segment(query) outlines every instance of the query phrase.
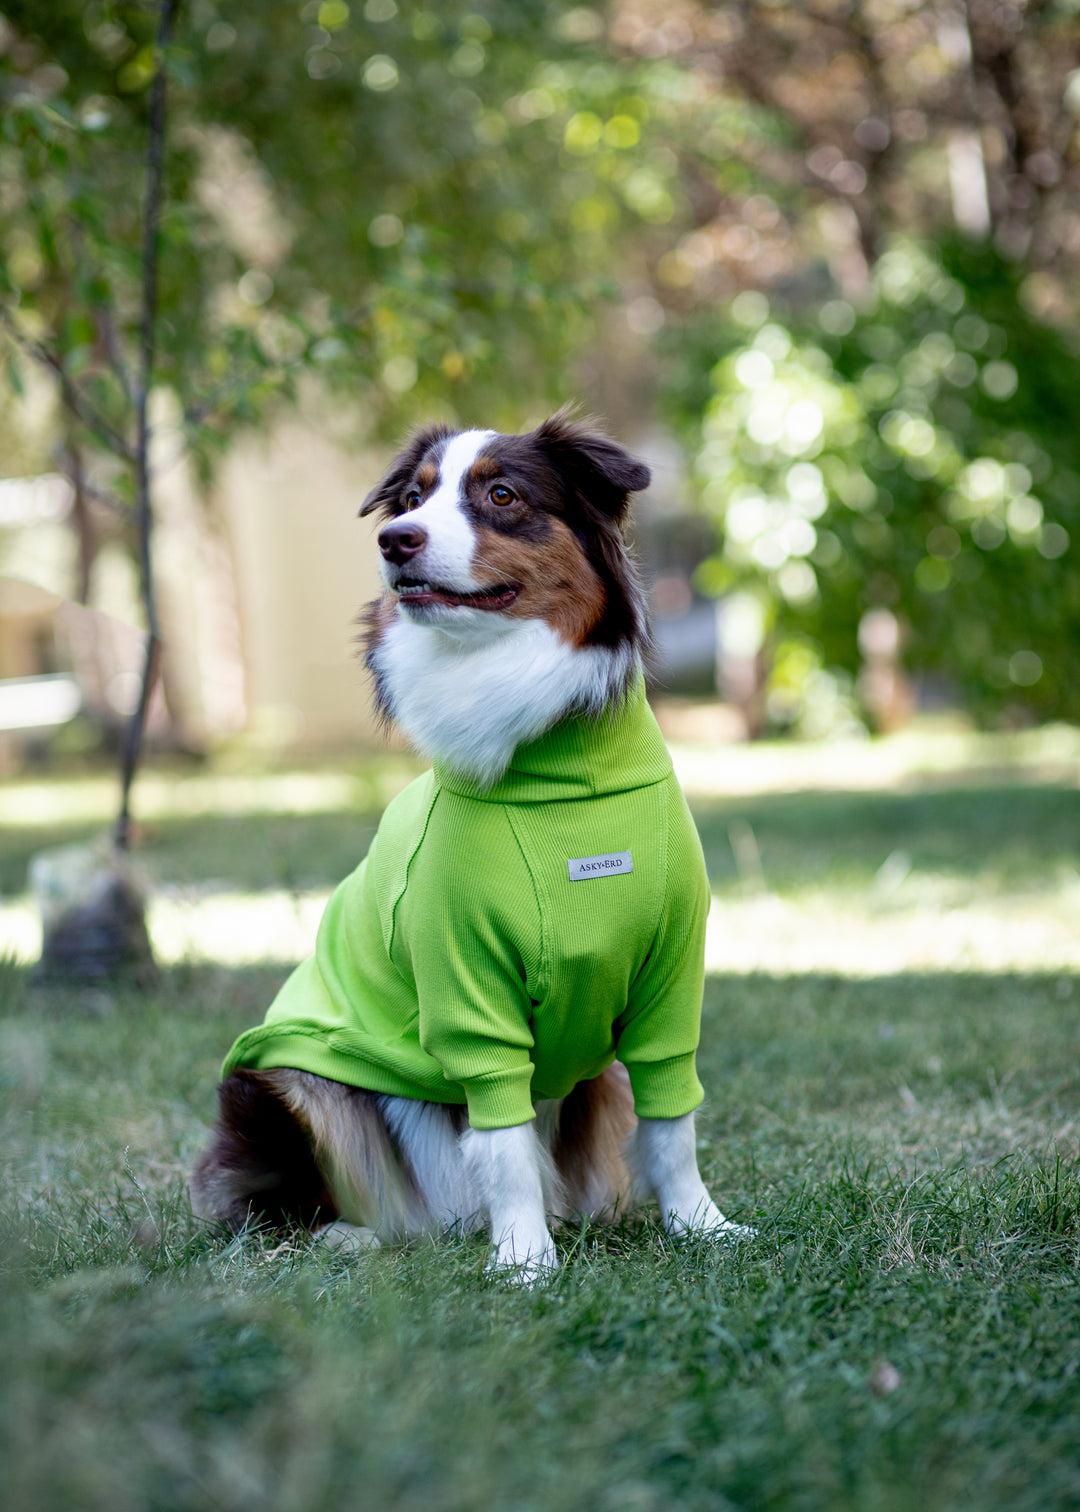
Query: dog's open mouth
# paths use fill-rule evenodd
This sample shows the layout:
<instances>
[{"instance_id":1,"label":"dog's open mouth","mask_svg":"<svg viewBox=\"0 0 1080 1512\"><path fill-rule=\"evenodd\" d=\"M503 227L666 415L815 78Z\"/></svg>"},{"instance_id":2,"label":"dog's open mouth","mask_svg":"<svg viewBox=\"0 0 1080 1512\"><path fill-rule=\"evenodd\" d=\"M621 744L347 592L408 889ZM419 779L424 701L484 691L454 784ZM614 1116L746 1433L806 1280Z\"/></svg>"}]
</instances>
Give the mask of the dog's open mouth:
<instances>
[{"instance_id":1,"label":"dog's open mouth","mask_svg":"<svg viewBox=\"0 0 1080 1512\"><path fill-rule=\"evenodd\" d=\"M498 584L473 592L461 592L422 580L417 580L404 577L398 579L392 586L402 606L415 607L439 606L452 607L468 607L486 610L498 610L505 609L514 602L522 590L520 585L508 583Z\"/></svg>"}]
</instances>

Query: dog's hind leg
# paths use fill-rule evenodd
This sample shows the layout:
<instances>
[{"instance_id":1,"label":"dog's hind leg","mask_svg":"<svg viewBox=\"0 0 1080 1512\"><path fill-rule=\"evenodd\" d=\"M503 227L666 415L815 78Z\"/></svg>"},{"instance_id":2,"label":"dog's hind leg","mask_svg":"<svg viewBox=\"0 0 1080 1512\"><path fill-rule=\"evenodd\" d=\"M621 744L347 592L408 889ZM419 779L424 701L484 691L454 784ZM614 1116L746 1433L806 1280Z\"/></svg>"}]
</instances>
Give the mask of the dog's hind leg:
<instances>
[{"instance_id":1,"label":"dog's hind leg","mask_svg":"<svg viewBox=\"0 0 1080 1512\"><path fill-rule=\"evenodd\" d=\"M280 1094L304 1129L340 1220L323 1233L328 1242L347 1249L369 1248L383 1238L398 1239L431 1226L430 1217L407 1160L402 1159L384 1115L385 1097L305 1072L286 1070L264 1073L274 1079Z\"/></svg>"},{"instance_id":2,"label":"dog's hind leg","mask_svg":"<svg viewBox=\"0 0 1080 1512\"><path fill-rule=\"evenodd\" d=\"M625 1160L624 1148L635 1127L633 1096L625 1068L616 1061L598 1077L577 1084L559 1107L552 1152L567 1195L568 1211L604 1221L624 1211L630 1202L634 1184Z\"/></svg>"},{"instance_id":3,"label":"dog's hind leg","mask_svg":"<svg viewBox=\"0 0 1080 1512\"><path fill-rule=\"evenodd\" d=\"M238 1231L251 1221L281 1227L296 1223L308 1227L337 1218L335 1205L311 1148L311 1142L273 1080L281 1073L240 1070L231 1073L219 1087L219 1107L213 1143L196 1166L191 1183L192 1206L200 1216L219 1221Z\"/></svg>"},{"instance_id":4,"label":"dog's hind leg","mask_svg":"<svg viewBox=\"0 0 1080 1512\"><path fill-rule=\"evenodd\" d=\"M375 1094L294 1069L250 1070L232 1071L219 1088L219 1109L214 1141L195 1169L191 1184L194 1211L238 1229L253 1221L281 1228L293 1223L325 1234L328 1241L350 1249L369 1247L379 1234L398 1237L409 1229L420 1201L405 1164L399 1159Z\"/></svg>"}]
</instances>

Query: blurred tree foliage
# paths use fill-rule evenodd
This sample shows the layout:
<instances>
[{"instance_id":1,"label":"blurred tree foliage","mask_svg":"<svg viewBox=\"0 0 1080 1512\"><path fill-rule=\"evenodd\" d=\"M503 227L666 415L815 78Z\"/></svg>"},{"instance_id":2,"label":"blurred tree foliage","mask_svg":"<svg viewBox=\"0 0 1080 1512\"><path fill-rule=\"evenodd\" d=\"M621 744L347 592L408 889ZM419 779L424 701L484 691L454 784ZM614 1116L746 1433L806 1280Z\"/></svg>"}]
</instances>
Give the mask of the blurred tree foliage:
<instances>
[{"instance_id":1,"label":"blurred tree foliage","mask_svg":"<svg viewBox=\"0 0 1080 1512\"><path fill-rule=\"evenodd\" d=\"M812 329L804 311L778 319L760 294L741 293L734 301L732 328L720 338L728 353L712 368L712 396L706 401L697 469L705 505L723 520L723 550L700 568L700 580L710 593L737 587L766 590L774 631L768 714L771 724L806 723L808 698L827 692L820 668L863 670L857 692L870 717L887 723L894 692L878 664L889 661L902 625L908 664L944 675L972 709L988 719L1019 699L1041 715L1080 715L1080 583L1070 542L1080 539L1080 435L1072 419L1078 382L1077 358L1058 332L1027 316L1017 296L1015 271L990 249L978 261L967 247L947 247L939 260L914 244L898 244L877 259L872 278L873 302L825 301Z\"/></svg>"},{"instance_id":2,"label":"blurred tree foliage","mask_svg":"<svg viewBox=\"0 0 1080 1512\"><path fill-rule=\"evenodd\" d=\"M803 723L810 692L848 679L872 718L886 716L872 676L892 628L910 668L936 669L987 719L1022 708L1043 717L1080 715L1078 444L1070 416L1080 381L1075 332L1080 311L1080 2L1071 0L615 0L604 10L539 0L291 0L186 0L169 60L171 113L157 378L181 397L184 440L206 464L241 424L260 420L309 373L347 392L368 432L428 413L510 426L582 386L611 407L607 381L649 386L695 458L698 496L717 525L718 552L700 571L706 590L752 592L762 609L771 724ZM0 158L1 302L24 336L44 342L92 412L69 422L69 454L125 428L125 379L136 334L142 163L155 8L135 3L13 0L0 30L0 82L6 97ZM608 297L621 301L618 321L601 318Z\"/></svg>"},{"instance_id":3,"label":"blurred tree foliage","mask_svg":"<svg viewBox=\"0 0 1080 1512\"><path fill-rule=\"evenodd\" d=\"M573 395L572 365L601 305L618 291L610 246L620 231L667 215L646 131L652 70L639 61L611 57L597 13L537 0L463 0L429 8L412 0L183 1L168 57L168 128L154 379L178 399L176 435L157 435L158 462L188 448L205 475L241 426L262 422L308 378L347 397L359 440L434 414L511 428ZM139 367L147 126L159 7L136 0L60 0L48 6L11 0L0 19L0 322L11 397L24 386L26 358L45 360L60 394L57 459L71 477L81 551L78 596L86 598L99 541L117 529L132 539L135 374ZM12 444L9 469L44 464Z\"/></svg>"},{"instance_id":4,"label":"blurred tree foliage","mask_svg":"<svg viewBox=\"0 0 1080 1512\"><path fill-rule=\"evenodd\" d=\"M1038 313L1061 318L1080 311L1075 275L1080 256L1076 129L1080 106L1080 7L1075 0L820 0L800 6L769 0L680 1L626 0L614 12L611 37L626 53L677 67L685 76L684 96L692 122L680 160L698 236L682 241L657 272L671 304L714 303L744 283L806 282L808 262L849 295L865 286L870 269L895 231L933 237L956 226L975 237L991 235L1000 250L1042 275L1029 284L1025 296Z\"/></svg>"},{"instance_id":5,"label":"blurred tree foliage","mask_svg":"<svg viewBox=\"0 0 1080 1512\"><path fill-rule=\"evenodd\" d=\"M451 4L429 10L388 1L231 5L189 0L170 57L170 143L157 378L182 396L189 437L205 447L258 415L271 396L292 390L305 367L348 385L372 419L396 419L421 404L498 417L515 405L565 397L559 364L575 344L607 270L591 245L608 221L626 212L627 195L596 195L573 157L559 169L565 113L548 126L581 63L581 42L539 3ZM153 54L154 7L105 1L39 4L7 4L2 32L5 108L0 225L5 251L1 294L27 334L48 344L104 425L121 431L140 276L141 155ZM618 78L630 70L611 62L575 92L605 98L604 120L619 114ZM620 145L636 146L643 103L632 97L623 107Z\"/></svg>"},{"instance_id":6,"label":"blurred tree foliage","mask_svg":"<svg viewBox=\"0 0 1080 1512\"><path fill-rule=\"evenodd\" d=\"M701 501L718 523L719 553L700 570L706 590L752 589L761 604L769 675L766 721L800 724L830 682L836 709L860 668L859 699L872 720L888 718L882 675L892 637L910 668L935 670L982 716L1080 717L1080 445L1073 416L1080 387L1080 5L1064 0L822 0L799 6L752 0L673 6L627 0L614 15L613 37L627 52L680 67L687 79L679 160L684 224L650 264L666 356L667 412L696 454Z\"/></svg>"},{"instance_id":7,"label":"blurred tree foliage","mask_svg":"<svg viewBox=\"0 0 1080 1512\"><path fill-rule=\"evenodd\" d=\"M425 7L406 0L238 4L185 0L168 59L170 114L156 379L181 397L184 440L205 465L241 424L257 422L308 373L349 394L360 431L394 430L420 413L513 426L574 392L573 360L618 285L612 250L622 232L668 219L669 150L646 138L656 69L609 54L596 12L536 0L496 0ZM81 404L82 419L68 415L69 451L88 443L119 452L137 332L144 146L155 6L109 0L43 6L11 0L0 24L0 82L5 104L0 152L0 301L19 332L42 343ZM9 375L18 386L17 354L8 347ZM124 474L115 470L108 487L123 495Z\"/></svg>"}]
</instances>

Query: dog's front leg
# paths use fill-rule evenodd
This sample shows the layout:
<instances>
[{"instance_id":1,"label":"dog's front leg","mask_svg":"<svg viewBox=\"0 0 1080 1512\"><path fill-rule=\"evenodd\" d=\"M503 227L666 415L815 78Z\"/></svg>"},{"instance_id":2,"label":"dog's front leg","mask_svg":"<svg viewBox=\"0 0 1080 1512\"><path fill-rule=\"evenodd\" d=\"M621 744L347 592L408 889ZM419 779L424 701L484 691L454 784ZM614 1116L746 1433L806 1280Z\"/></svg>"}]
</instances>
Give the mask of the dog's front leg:
<instances>
[{"instance_id":1,"label":"dog's front leg","mask_svg":"<svg viewBox=\"0 0 1080 1512\"><path fill-rule=\"evenodd\" d=\"M461 1140L468 1178L489 1220L491 1237L497 1251L488 1268L516 1272L519 1278L530 1282L558 1266L554 1245L547 1226L542 1176L543 1156L533 1123L498 1129L466 1129Z\"/></svg>"},{"instance_id":2,"label":"dog's front leg","mask_svg":"<svg viewBox=\"0 0 1080 1512\"><path fill-rule=\"evenodd\" d=\"M694 1115L690 1113L678 1118L639 1118L628 1152L631 1167L639 1185L657 1199L665 1227L671 1233L735 1238L750 1237L754 1230L727 1220L715 1205L699 1174L696 1153Z\"/></svg>"}]
</instances>

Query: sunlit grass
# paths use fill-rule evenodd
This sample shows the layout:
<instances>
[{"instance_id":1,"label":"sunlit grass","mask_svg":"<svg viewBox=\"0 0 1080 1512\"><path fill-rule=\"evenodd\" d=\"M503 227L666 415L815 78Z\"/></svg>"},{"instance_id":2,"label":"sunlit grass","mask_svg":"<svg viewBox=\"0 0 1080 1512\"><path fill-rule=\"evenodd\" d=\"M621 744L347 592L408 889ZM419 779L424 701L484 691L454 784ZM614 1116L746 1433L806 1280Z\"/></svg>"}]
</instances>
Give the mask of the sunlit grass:
<instances>
[{"instance_id":1,"label":"sunlit grass","mask_svg":"<svg viewBox=\"0 0 1080 1512\"><path fill-rule=\"evenodd\" d=\"M895 896L883 903L871 892L855 898L835 887L740 899L727 895L714 898L706 935L706 971L711 974L764 972L823 972L859 976L947 970L1080 970L1080 880L1069 879L1063 886L1032 893L950 904L947 889L911 887L909 903ZM294 965L311 953L329 890L243 892L211 889L198 896L184 896L182 888L152 895L147 920L156 960L162 965ZM0 905L0 954L27 965L41 955L41 921L33 901L25 897Z\"/></svg>"},{"instance_id":2,"label":"sunlit grass","mask_svg":"<svg viewBox=\"0 0 1080 1512\"><path fill-rule=\"evenodd\" d=\"M890 971L1075 969L1080 963L1080 866L1073 841L1080 805L1080 731L1057 727L1007 736L985 736L948 728L919 729L877 742L675 748L695 808L716 893L709 926L706 962L711 973L827 971L860 976ZM161 964L293 964L311 951L325 897L364 855L381 808L415 769L395 756L356 770L243 775L146 773L138 786L139 858L149 882L151 939ZM26 963L40 954L40 922L25 889L27 860L40 846L91 836L116 794L108 779L0 784L0 953Z\"/></svg>"},{"instance_id":3,"label":"sunlit grass","mask_svg":"<svg viewBox=\"0 0 1080 1512\"><path fill-rule=\"evenodd\" d=\"M302 770L276 773L176 773L148 770L139 777L134 807L137 822L219 815L310 815L354 810L364 811L383 806L419 769L417 764L402 758L372 763L370 770L355 772ZM93 775L49 780L16 780L0 783L0 827L25 828L108 823L115 817L119 796L117 780L113 776Z\"/></svg>"},{"instance_id":4,"label":"sunlit grass","mask_svg":"<svg viewBox=\"0 0 1080 1512\"><path fill-rule=\"evenodd\" d=\"M842 739L824 742L760 742L715 746L673 741L671 747L677 773L688 796L705 798L806 790L850 792L896 790L931 781L943 782L1007 776L1010 781L1076 781L1080 772L1080 728L1059 724L1005 734L982 734L958 725L953 719L928 720L879 739Z\"/></svg>"},{"instance_id":5,"label":"sunlit grass","mask_svg":"<svg viewBox=\"0 0 1080 1512\"><path fill-rule=\"evenodd\" d=\"M202 896L185 897L179 888L152 894L146 916L155 959L162 966L189 964L232 966L263 964L296 964L312 952L321 915L330 894L327 890L298 892L270 889L255 893L230 890L204 890ZM39 912L30 897L0 905L0 954L25 965L39 959L43 932Z\"/></svg>"},{"instance_id":6,"label":"sunlit grass","mask_svg":"<svg viewBox=\"0 0 1080 1512\"><path fill-rule=\"evenodd\" d=\"M838 887L807 888L787 895L714 899L707 927L706 968L709 973L752 972L798 973L817 972L873 977L901 972L1080 970L1080 878L1070 877L1060 886L1050 885L1040 891L956 900L948 886L919 886L916 878L906 892L880 899L871 888L858 896Z\"/></svg>"}]
</instances>

